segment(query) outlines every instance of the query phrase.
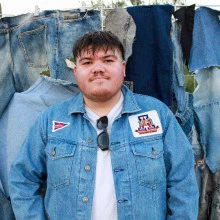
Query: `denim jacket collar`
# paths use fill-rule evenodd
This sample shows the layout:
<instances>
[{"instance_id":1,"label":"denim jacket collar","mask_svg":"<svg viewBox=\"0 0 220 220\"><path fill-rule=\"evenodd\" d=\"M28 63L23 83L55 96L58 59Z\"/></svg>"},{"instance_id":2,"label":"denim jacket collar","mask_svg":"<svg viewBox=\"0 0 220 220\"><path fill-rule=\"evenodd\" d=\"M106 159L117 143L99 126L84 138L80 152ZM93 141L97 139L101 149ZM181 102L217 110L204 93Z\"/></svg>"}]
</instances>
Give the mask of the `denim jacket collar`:
<instances>
[{"instance_id":1,"label":"denim jacket collar","mask_svg":"<svg viewBox=\"0 0 220 220\"><path fill-rule=\"evenodd\" d=\"M141 110L141 109L137 103L134 97L132 92L124 85L122 87L122 92L124 96L124 102L122 112L122 114L129 113L133 113ZM75 97L73 98L75 99L74 102L76 104L72 105L72 101L69 107L68 114L77 113L85 113L85 109L84 104L83 95L84 94L80 93Z\"/></svg>"}]
</instances>

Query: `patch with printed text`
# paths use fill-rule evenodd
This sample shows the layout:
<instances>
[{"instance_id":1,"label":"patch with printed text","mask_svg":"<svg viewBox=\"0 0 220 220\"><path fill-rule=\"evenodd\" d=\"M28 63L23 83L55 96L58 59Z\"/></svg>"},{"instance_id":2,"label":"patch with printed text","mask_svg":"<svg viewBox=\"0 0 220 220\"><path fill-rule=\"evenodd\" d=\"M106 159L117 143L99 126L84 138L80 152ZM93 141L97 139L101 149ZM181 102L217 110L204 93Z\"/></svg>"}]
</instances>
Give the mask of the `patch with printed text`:
<instances>
[{"instance_id":1,"label":"patch with printed text","mask_svg":"<svg viewBox=\"0 0 220 220\"><path fill-rule=\"evenodd\" d=\"M134 137L140 137L153 135L158 134L162 134L162 128L158 113L154 110L151 111L147 112L136 115L133 115L129 117L129 121Z\"/></svg>"},{"instance_id":2,"label":"patch with printed text","mask_svg":"<svg viewBox=\"0 0 220 220\"><path fill-rule=\"evenodd\" d=\"M69 126L70 123L68 122L63 122L53 121L52 124L52 132L55 132L68 126Z\"/></svg>"}]
</instances>

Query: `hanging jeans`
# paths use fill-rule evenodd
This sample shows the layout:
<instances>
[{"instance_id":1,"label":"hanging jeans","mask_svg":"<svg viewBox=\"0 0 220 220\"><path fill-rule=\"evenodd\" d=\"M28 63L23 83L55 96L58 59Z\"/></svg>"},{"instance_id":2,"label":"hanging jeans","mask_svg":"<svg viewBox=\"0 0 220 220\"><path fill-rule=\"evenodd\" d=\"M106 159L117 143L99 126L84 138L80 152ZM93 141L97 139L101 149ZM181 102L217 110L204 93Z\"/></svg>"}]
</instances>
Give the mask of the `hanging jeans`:
<instances>
[{"instance_id":1,"label":"hanging jeans","mask_svg":"<svg viewBox=\"0 0 220 220\"><path fill-rule=\"evenodd\" d=\"M136 25L136 34L134 42L132 55L129 57L126 68L126 75L125 80L134 82L133 83L134 92L149 95L157 98L169 106L171 106L173 97L172 94L173 91L172 86L173 64L173 48L170 35L171 29L171 17L174 10L174 7L170 5L151 5L149 6L139 6L127 7L127 11L133 18Z\"/></svg>"},{"instance_id":2,"label":"hanging jeans","mask_svg":"<svg viewBox=\"0 0 220 220\"><path fill-rule=\"evenodd\" d=\"M8 190L8 175L10 168L12 162L17 152L28 132L30 127L41 112L50 106L54 104L65 100L71 97L79 92L78 88L75 84L65 81L51 78L45 76L41 76L27 91L20 93L15 93L9 104L3 114L0 120L0 132L1 136L0 141L0 178L3 188L2 190L8 198L9 195Z\"/></svg>"},{"instance_id":3,"label":"hanging jeans","mask_svg":"<svg viewBox=\"0 0 220 220\"><path fill-rule=\"evenodd\" d=\"M78 37L90 30L101 28L100 16L100 12L96 10L91 10L81 13L79 9L73 9L75 10L61 11L41 11L37 17L30 13L12 17L5 17L0 20L0 101L0 117L15 92L21 92L27 90L37 79L42 72L49 70L51 77L65 80L75 82L73 70L66 66L66 59L72 59L72 48L75 41Z\"/></svg>"},{"instance_id":4,"label":"hanging jeans","mask_svg":"<svg viewBox=\"0 0 220 220\"><path fill-rule=\"evenodd\" d=\"M205 7L199 7L195 12L195 17L193 33L192 46L190 53L189 66L189 71L192 71L213 66L220 66L220 50L216 48L220 46L220 21L219 17L220 15L220 11Z\"/></svg>"},{"instance_id":5,"label":"hanging jeans","mask_svg":"<svg viewBox=\"0 0 220 220\"><path fill-rule=\"evenodd\" d=\"M194 98L193 105L194 110L199 118L201 122L202 128L204 130L203 134L205 142L205 146L206 162L210 169L213 173L220 169L220 156L219 158L220 152L220 131L219 133L220 127L220 85L220 70L216 67L211 67L204 69L198 70L195 72L198 85L196 89L193 94Z\"/></svg>"}]
</instances>

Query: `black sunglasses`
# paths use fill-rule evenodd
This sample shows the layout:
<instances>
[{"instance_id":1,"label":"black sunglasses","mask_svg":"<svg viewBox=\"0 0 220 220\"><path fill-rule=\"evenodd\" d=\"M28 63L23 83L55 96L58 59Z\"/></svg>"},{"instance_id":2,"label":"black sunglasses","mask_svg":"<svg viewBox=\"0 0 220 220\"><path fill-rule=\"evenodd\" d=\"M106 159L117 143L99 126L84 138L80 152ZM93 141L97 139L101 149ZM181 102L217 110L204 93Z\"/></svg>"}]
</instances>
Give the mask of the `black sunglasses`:
<instances>
[{"instance_id":1,"label":"black sunglasses","mask_svg":"<svg viewBox=\"0 0 220 220\"><path fill-rule=\"evenodd\" d=\"M106 129L108 125L108 117L106 116L104 116L100 118L97 121L97 127L98 129L102 129L103 130L97 137L97 141L99 148L103 151L110 149L109 148L109 136Z\"/></svg>"}]
</instances>

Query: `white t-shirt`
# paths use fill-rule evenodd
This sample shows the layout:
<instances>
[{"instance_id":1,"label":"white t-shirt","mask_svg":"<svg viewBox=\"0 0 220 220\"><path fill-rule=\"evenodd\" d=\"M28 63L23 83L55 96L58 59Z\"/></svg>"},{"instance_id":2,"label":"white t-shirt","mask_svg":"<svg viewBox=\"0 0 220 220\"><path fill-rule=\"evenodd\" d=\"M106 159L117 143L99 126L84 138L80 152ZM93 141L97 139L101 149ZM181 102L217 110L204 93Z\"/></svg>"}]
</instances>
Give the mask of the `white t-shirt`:
<instances>
[{"instance_id":1,"label":"white t-shirt","mask_svg":"<svg viewBox=\"0 0 220 220\"><path fill-rule=\"evenodd\" d=\"M98 147L97 154L97 161L96 172L95 187L93 199L92 215L91 220L117 220L117 205L116 196L113 177L111 159L109 150L103 151ZM109 135L111 130L112 124L117 116L119 115L122 109L123 103L124 98L122 93L119 101L109 113L107 116L108 118L108 124L107 131ZM97 119L101 118L86 106L85 109L90 121L96 130L98 135L102 130L97 129L96 125Z\"/></svg>"}]
</instances>

